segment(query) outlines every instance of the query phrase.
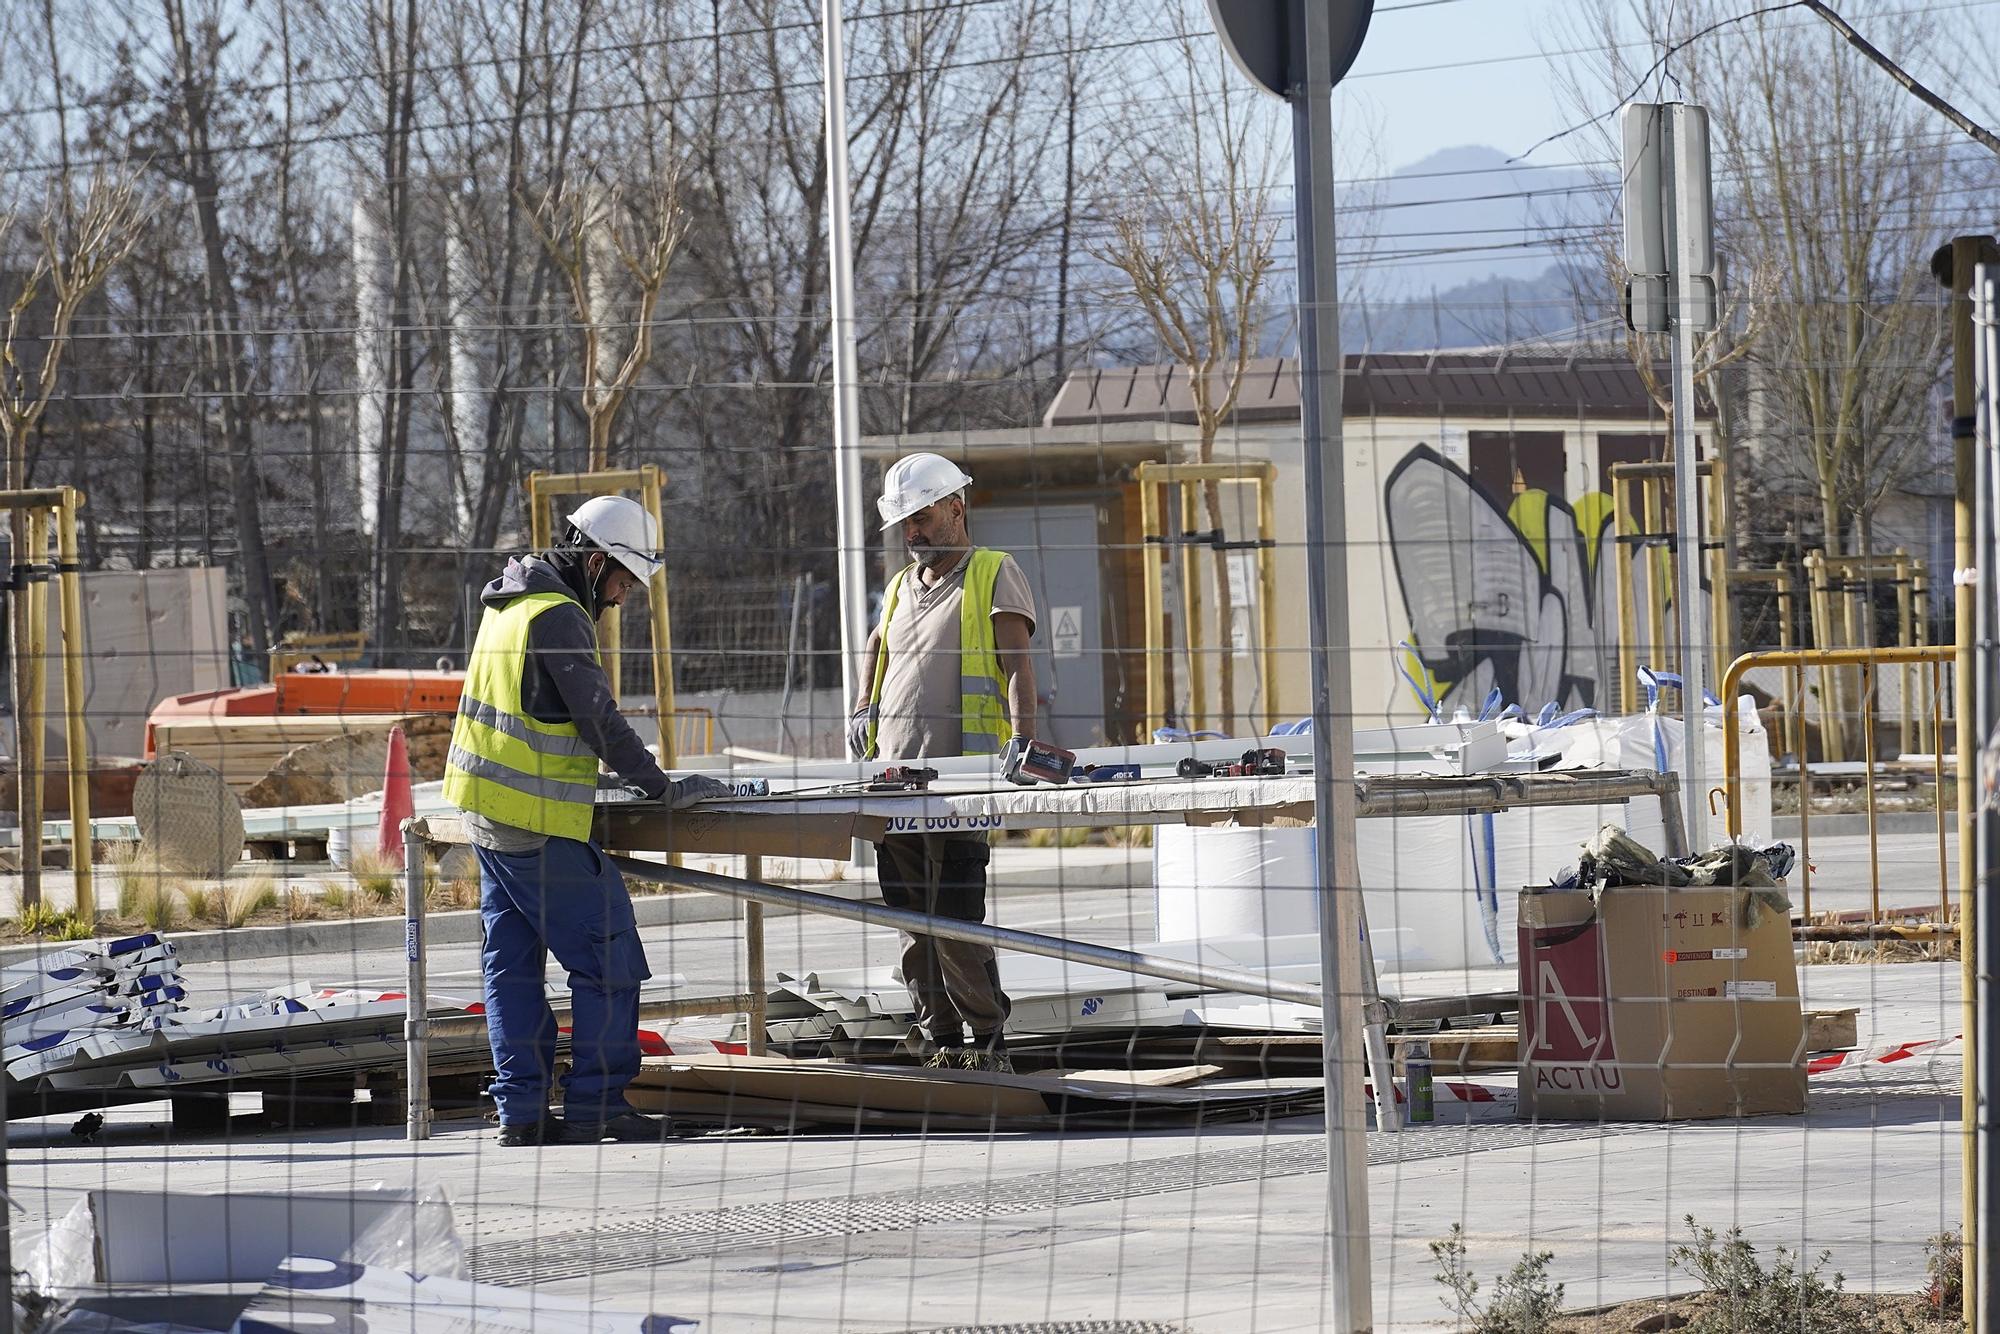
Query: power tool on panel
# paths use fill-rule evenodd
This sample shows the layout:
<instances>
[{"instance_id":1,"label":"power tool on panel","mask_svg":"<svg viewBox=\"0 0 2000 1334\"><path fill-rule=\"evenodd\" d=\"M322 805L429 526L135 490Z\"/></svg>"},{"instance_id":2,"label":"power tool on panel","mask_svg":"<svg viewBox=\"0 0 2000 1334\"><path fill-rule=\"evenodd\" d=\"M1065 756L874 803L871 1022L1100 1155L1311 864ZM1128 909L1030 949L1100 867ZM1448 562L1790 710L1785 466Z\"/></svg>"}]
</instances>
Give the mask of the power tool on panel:
<instances>
[{"instance_id":1,"label":"power tool on panel","mask_svg":"<svg viewBox=\"0 0 2000 1334\"><path fill-rule=\"evenodd\" d=\"M1074 752L1028 738L1018 737L1011 738L1002 754L1001 773L1003 778L1018 785L1029 786L1039 782L1062 784L1069 782L1076 760Z\"/></svg>"},{"instance_id":2,"label":"power tool on panel","mask_svg":"<svg viewBox=\"0 0 2000 1334\"><path fill-rule=\"evenodd\" d=\"M1283 776L1286 772L1287 753L1281 748L1263 748L1244 751L1240 768L1242 774L1249 776Z\"/></svg>"},{"instance_id":3,"label":"power tool on panel","mask_svg":"<svg viewBox=\"0 0 2000 1334\"><path fill-rule=\"evenodd\" d=\"M914 791L927 789L929 785L940 776L936 768L907 765L886 767L865 786L867 791Z\"/></svg>"},{"instance_id":4,"label":"power tool on panel","mask_svg":"<svg viewBox=\"0 0 2000 1334\"><path fill-rule=\"evenodd\" d=\"M1247 749L1237 762L1216 764L1189 757L1179 761L1176 770L1177 777L1186 778L1264 776L1283 776L1286 772L1286 752L1278 748Z\"/></svg>"}]
</instances>

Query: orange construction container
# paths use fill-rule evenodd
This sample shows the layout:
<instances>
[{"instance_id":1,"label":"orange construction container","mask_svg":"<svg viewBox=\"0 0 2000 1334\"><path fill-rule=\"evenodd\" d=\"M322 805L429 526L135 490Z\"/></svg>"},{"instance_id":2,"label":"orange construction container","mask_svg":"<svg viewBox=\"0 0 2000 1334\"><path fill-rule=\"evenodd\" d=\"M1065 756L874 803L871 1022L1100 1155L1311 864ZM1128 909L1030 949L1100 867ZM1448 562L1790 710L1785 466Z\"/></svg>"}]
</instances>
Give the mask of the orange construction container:
<instances>
[{"instance_id":1,"label":"orange construction container","mask_svg":"<svg viewBox=\"0 0 2000 1334\"><path fill-rule=\"evenodd\" d=\"M464 681L463 672L363 670L322 673L286 673L270 684L173 696L162 700L150 713L146 730L145 755L154 758L156 724L205 717L396 715L456 712Z\"/></svg>"}]
</instances>

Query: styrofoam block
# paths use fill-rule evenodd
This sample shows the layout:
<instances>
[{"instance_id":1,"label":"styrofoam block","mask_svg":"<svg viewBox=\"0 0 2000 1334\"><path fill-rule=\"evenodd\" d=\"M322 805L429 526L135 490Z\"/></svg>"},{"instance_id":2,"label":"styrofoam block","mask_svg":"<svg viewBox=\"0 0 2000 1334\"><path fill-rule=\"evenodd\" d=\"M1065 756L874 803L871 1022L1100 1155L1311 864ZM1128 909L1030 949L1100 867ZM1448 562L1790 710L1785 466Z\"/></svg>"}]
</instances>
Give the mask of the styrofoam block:
<instances>
[{"instance_id":1,"label":"styrofoam block","mask_svg":"<svg viewBox=\"0 0 2000 1334\"><path fill-rule=\"evenodd\" d=\"M333 1325L345 1328L364 1312L370 1334L457 1334L473 1328L503 1334L529 1334L557 1328L579 1334L670 1334L677 1329L694 1329L697 1321L656 1314L607 1311L572 1298L553 1297L528 1289L511 1289L383 1267L302 1258L286 1258L233 1328L236 1334L319 1334Z\"/></svg>"}]
</instances>

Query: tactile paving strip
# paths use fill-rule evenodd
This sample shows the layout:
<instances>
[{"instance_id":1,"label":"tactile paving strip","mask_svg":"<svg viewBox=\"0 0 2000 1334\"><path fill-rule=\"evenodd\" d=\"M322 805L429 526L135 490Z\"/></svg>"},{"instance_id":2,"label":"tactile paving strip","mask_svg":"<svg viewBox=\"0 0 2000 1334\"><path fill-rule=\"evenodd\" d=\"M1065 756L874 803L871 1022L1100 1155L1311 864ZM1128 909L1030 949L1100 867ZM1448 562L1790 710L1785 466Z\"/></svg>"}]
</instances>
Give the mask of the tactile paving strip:
<instances>
[{"instance_id":1,"label":"tactile paving strip","mask_svg":"<svg viewBox=\"0 0 2000 1334\"><path fill-rule=\"evenodd\" d=\"M998 1179L965 1185L764 1203L682 1213L583 1230L490 1242L473 1248L468 1259L475 1279L528 1285L645 1268L745 1249L758 1249L811 1240L1060 1210L1115 1200L1325 1171L1324 1138L1308 1134L1241 1148ZM1537 1126L1512 1122L1439 1124L1369 1137L1369 1163L1384 1164L1633 1133L1658 1128L1641 1124Z\"/></svg>"},{"instance_id":2,"label":"tactile paving strip","mask_svg":"<svg viewBox=\"0 0 2000 1334\"><path fill-rule=\"evenodd\" d=\"M1055 1322L1016 1323L993 1325L963 1325L911 1331L907 1334L1193 1334L1189 1327L1155 1322L1109 1321L1069 1321Z\"/></svg>"}]
</instances>

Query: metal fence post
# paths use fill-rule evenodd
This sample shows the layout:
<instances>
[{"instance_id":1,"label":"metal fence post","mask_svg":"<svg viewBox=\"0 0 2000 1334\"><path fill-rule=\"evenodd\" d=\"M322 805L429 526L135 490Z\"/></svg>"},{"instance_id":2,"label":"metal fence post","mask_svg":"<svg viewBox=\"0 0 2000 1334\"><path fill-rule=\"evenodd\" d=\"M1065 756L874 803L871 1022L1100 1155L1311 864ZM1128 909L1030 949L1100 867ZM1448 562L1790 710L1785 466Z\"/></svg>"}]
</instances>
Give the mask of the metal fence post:
<instances>
[{"instance_id":1,"label":"metal fence post","mask_svg":"<svg viewBox=\"0 0 2000 1334\"><path fill-rule=\"evenodd\" d=\"M1993 676L2000 663L1996 650L1996 499L2000 499L2000 447L1995 446L2000 417L2000 266L1983 264L1976 268L1971 286L1975 376L1974 568L1965 575L1973 590L1975 605L1974 727L1980 744L1978 773L1968 772L1962 760L1959 783L1973 789L1976 814L1977 891L1982 899L1991 895L2000 875L2000 815L1986 781L1996 757L1993 741L2000 700ZM2000 935L1992 913L1983 903L1973 922L1976 1034L1972 1049L1985 1055L1964 1071L1968 1089L1976 1090L1975 1154L1961 1169L1974 1175L1978 1218L1989 1223L2000 1204L2000 1153L1996 1153L1995 1107L2000 1095L2000 1072L1990 1054L2000 1050L2000 1008L1996 1008L1995 978L2000 969ZM1978 1329L1990 1329L2000 1310L1995 1294L2000 1291L2000 1253L1992 1243L1992 1226L1979 1226L1974 1234L1972 1262ZM1962 846L1961 858L1975 855ZM1962 912L1972 905L1962 900Z\"/></svg>"},{"instance_id":2,"label":"metal fence post","mask_svg":"<svg viewBox=\"0 0 2000 1334\"><path fill-rule=\"evenodd\" d=\"M403 841L406 902L406 1018L405 1022L407 1137L411 1142L429 1139L431 1128L428 1050L429 1039L425 934L425 843L414 818L403 823Z\"/></svg>"}]
</instances>

